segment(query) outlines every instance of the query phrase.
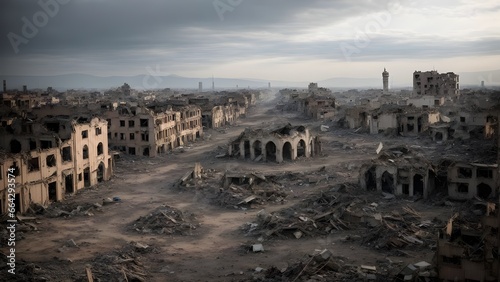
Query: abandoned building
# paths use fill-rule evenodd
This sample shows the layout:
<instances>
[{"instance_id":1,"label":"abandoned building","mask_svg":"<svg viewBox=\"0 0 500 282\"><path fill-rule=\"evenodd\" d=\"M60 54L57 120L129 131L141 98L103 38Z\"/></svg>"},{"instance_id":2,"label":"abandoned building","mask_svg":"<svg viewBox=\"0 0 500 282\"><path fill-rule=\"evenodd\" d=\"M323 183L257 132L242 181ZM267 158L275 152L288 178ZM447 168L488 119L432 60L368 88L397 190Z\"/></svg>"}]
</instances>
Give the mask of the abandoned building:
<instances>
[{"instance_id":1,"label":"abandoned building","mask_svg":"<svg viewBox=\"0 0 500 282\"><path fill-rule=\"evenodd\" d=\"M359 184L362 189L370 191L379 191L399 195L415 196L419 195L424 198L428 197L434 188L435 173L431 164L424 159L411 153L407 148L391 148L381 152L379 157L368 164L363 165L360 170L359 179Z\"/></svg>"},{"instance_id":2,"label":"abandoned building","mask_svg":"<svg viewBox=\"0 0 500 282\"><path fill-rule=\"evenodd\" d=\"M495 197L498 193L498 164L484 164L472 163L468 164L462 163L456 163L448 168L448 194L452 199L461 200L472 199L475 197L479 197L483 199L487 199L491 197Z\"/></svg>"},{"instance_id":3,"label":"abandoned building","mask_svg":"<svg viewBox=\"0 0 500 282\"><path fill-rule=\"evenodd\" d=\"M483 218L478 222L472 222L461 219L458 214L450 218L445 228L439 232L437 243L437 248L435 257L439 278L445 281L500 281L500 211L499 213L500 204L496 206L494 202L488 202L484 203L478 203L485 212Z\"/></svg>"},{"instance_id":4,"label":"abandoned building","mask_svg":"<svg viewBox=\"0 0 500 282\"><path fill-rule=\"evenodd\" d=\"M0 210L6 213L7 205L7 180L6 173L9 168L14 168L16 177L16 210L24 213L32 203L46 205L51 202L62 201L66 194L72 194L80 189L94 185L110 178L113 172L113 161L108 151L107 122L98 118L74 117L44 117L39 122L17 119L8 128L2 128L0 146L3 150L0 159L0 172L3 176L0 180Z\"/></svg>"},{"instance_id":5,"label":"abandoned building","mask_svg":"<svg viewBox=\"0 0 500 282\"><path fill-rule=\"evenodd\" d=\"M367 116L369 129L371 134L376 134L390 130L396 131L400 134L406 136L415 136L427 130L429 125L438 122L440 114L436 111L424 111L411 107L400 108L400 107L383 107Z\"/></svg>"},{"instance_id":6,"label":"abandoned building","mask_svg":"<svg viewBox=\"0 0 500 282\"><path fill-rule=\"evenodd\" d=\"M128 107L125 105L121 105L115 110L106 111L103 115L108 119L108 125L109 129L108 136L111 147L132 155L140 155L154 157L159 154L163 154L172 149L200 138L203 133L201 121L201 109L197 106L193 105L179 106L165 110L161 109L157 111L144 107Z\"/></svg>"},{"instance_id":7,"label":"abandoned building","mask_svg":"<svg viewBox=\"0 0 500 282\"><path fill-rule=\"evenodd\" d=\"M452 72L444 73L439 73L434 70L430 71L423 72L419 71L415 71L413 74L413 94L416 96L425 96L429 95L433 96L450 97L455 97L460 95L459 79L459 75Z\"/></svg>"},{"instance_id":8,"label":"abandoned building","mask_svg":"<svg viewBox=\"0 0 500 282\"><path fill-rule=\"evenodd\" d=\"M293 126L289 124L274 130L267 130L259 129L255 130L248 128L237 138L230 142L228 149L229 156L237 157L241 159L248 159L256 161L268 161L281 163L285 160L294 160L298 157L312 157L321 153L321 143L318 137L312 135L306 127L302 126Z\"/></svg>"}]
</instances>

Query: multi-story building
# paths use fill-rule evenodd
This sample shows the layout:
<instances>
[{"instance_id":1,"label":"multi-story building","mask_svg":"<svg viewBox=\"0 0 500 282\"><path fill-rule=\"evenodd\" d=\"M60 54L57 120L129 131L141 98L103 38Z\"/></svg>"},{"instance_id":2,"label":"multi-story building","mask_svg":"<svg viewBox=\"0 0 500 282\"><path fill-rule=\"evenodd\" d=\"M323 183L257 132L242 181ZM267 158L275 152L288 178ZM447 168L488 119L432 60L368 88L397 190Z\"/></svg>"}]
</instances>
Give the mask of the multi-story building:
<instances>
[{"instance_id":1,"label":"multi-story building","mask_svg":"<svg viewBox=\"0 0 500 282\"><path fill-rule=\"evenodd\" d=\"M414 96L425 96L429 95L433 96L450 97L454 97L460 95L459 80L459 75L452 72L444 73L438 73L436 70L424 72L418 71L413 72L413 92Z\"/></svg>"},{"instance_id":2,"label":"multi-story building","mask_svg":"<svg viewBox=\"0 0 500 282\"><path fill-rule=\"evenodd\" d=\"M122 105L117 108L118 109L107 111L103 114L108 121L109 131L108 136L111 147L132 155L141 155L153 157L166 152L174 148L185 144L186 142L193 141L202 135L201 109L197 106L192 105L178 106L170 106L166 109L159 107L145 108L147 107L129 107Z\"/></svg>"},{"instance_id":3,"label":"multi-story building","mask_svg":"<svg viewBox=\"0 0 500 282\"><path fill-rule=\"evenodd\" d=\"M16 191L15 195L16 211L25 212L32 203L45 205L51 202L60 201L64 198L65 194L71 194L82 188L91 186L101 181L108 180L113 172L112 159L108 151L107 132L107 122L98 118L87 119L83 118L71 118L66 116L62 117L43 118L39 121L34 122L27 120L15 119L11 125L0 129L3 137L0 141L0 146L3 150L0 156L0 209L2 213L6 212L8 198L7 193L8 181L6 173L10 167L14 169Z\"/></svg>"}]
</instances>

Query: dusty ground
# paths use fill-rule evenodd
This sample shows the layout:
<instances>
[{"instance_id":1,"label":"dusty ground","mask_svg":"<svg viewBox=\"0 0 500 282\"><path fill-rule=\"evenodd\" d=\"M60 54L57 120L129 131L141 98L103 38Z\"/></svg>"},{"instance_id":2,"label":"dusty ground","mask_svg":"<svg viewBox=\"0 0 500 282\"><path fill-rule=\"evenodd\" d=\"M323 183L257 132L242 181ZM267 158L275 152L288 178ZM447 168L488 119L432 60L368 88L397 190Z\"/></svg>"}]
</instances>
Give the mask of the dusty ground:
<instances>
[{"instance_id":1,"label":"dusty ground","mask_svg":"<svg viewBox=\"0 0 500 282\"><path fill-rule=\"evenodd\" d=\"M355 241L346 243L342 240L345 236L360 234L357 230L341 231L320 238L274 239L263 241L265 253L246 252L243 245L257 243L257 238L245 236L240 227L245 223L255 221L257 212L262 209L272 212L297 203L308 196L342 182L356 181L358 167L365 161L376 157L375 150L379 142L386 139L382 136L371 136L355 133L351 130L340 130L320 133L323 142L324 156L308 160L304 159L278 164L215 158L218 146L224 147L229 139L237 136L245 127L285 123L311 123L313 131L319 131L319 122L301 120L292 114L274 112L273 105L261 103L249 110L248 117L239 120L237 125L227 128L224 133L213 130L205 132L211 136L209 141L201 141L174 153L153 159L125 156L116 163L115 175L112 180L81 192L65 201L78 204L91 203L102 203L103 198L119 196L122 202L104 206L90 215L49 218L40 215L33 223L38 230L24 233L24 239L18 242L17 252L18 260L24 260L37 266L30 268L34 276L51 281L86 281L85 265L100 263L96 256L112 253L133 242L154 247L154 251L141 253L139 263L143 271L149 273L145 281L251 281L255 267L269 268L273 265L282 268L303 258L317 249L329 248L336 256L344 257L352 265L377 265L381 261L392 261L392 267L386 271L394 273L407 263L413 263L423 260L432 261L433 251L429 248L417 248L407 247L403 250L409 256L394 256L393 252L378 251ZM187 171L193 168L194 162L201 162L203 167L224 170L244 169L269 172L292 171L315 171L325 166L337 176L320 185L300 185L292 181L287 188L289 195L284 205L270 204L246 210L214 206L201 192L175 189L171 185ZM164 204L195 215L200 224L190 235L184 236L133 232L125 227L135 220ZM409 205L422 214L423 219L438 218L445 221L453 211L453 207L433 205L429 202L400 199L402 204ZM394 144L422 145L423 140L412 138L398 138L388 141ZM94 264L94 278L104 281L124 281L122 277L101 277ZM380 194L372 194L369 200L380 204L385 201ZM70 238L76 243L76 247L67 245ZM366 192L353 190L352 194L362 194ZM6 276L2 273L0 280L7 281Z\"/></svg>"}]
</instances>

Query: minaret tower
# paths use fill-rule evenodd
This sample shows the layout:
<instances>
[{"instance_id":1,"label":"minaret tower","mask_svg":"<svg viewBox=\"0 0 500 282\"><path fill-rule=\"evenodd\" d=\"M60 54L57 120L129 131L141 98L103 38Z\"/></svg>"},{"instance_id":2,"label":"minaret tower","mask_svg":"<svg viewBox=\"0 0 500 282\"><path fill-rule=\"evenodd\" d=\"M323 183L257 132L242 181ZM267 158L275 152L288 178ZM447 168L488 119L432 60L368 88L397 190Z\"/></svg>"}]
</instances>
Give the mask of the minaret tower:
<instances>
[{"instance_id":1,"label":"minaret tower","mask_svg":"<svg viewBox=\"0 0 500 282\"><path fill-rule=\"evenodd\" d=\"M384 68L384 70L382 74L383 80L383 93L386 94L389 92L389 74L386 70L386 68Z\"/></svg>"}]
</instances>

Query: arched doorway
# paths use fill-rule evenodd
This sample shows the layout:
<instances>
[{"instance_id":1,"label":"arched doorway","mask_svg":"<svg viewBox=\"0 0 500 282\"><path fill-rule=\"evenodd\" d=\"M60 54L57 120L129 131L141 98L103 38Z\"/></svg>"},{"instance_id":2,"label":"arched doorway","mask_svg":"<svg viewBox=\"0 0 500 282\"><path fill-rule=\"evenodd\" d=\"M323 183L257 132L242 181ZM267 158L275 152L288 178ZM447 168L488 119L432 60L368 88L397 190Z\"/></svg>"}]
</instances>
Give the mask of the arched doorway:
<instances>
[{"instance_id":1,"label":"arched doorway","mask_svg":"<svg viewBox=\"0 0 500 282\"><path fill-rule=\"evenodd\" d=\"M104 173L105 167L103 162L100 162L98 166L97 174L97 178L98 182L102 182L104 179Z\"/></svg>"},{"instance_id":2,"label":"arched doorway","mask_svg":"<svg viewBox=\"0 0 500 282\"><path fill-rule=\"evenodd\" d=\"M305 157L306 155L306 145L305 141L301 139L298 143L297 148L297 157Z\"/></svg>"},{"instance_id":3,"label":"arched doorway","mask_svg":"<svg viewBox=\"0 0 500 282\"><path fill-rule=\"evenodd\" d=\"M488 199L492 192L492 188L488 185L484 183L481 183L477 185L477 193L478 197L482 198L483 199Z\"/></svg>"},{"instance_id":4,"label":"arched doorway","mask_svg":"<svg viewBox=\"0 0 500 282\"><path fill-rule=\"evenodd\" d=\"M292 146L290 142L285 142L285 144L283 146L283 159L286 160L292 160L293 158L293 150Z\"/></svg>"},{"instance_id":5,"label":"arched doorway","mask_svg":"<svg viewBox=\"0 0 500 282\"><path fill-rule=\"evenodd\" d=\"M256 158L262 155L262 143L258 140L256 140L253 144L254 154Z\"/></svg>"},{"instance_id":6,"label":"arched doorway","mask_svg":"<svg viewBox=\"0 0 500 282\"><path fill-rule=\"evenodd\" d=\"M84 187L90 187L91 183L90 178L90 168L88 167L86 168L85 168L83 172L84 182Z\"/></svg>"},{"instance_id":7,"label":"arched doorway","mask_svg":"<svg viewBox=\"0 0 500 282\"><path fill-rule=\"evenodd\" d=\"M424 185L423 176L419 174L415 174L413 178L413 195L424 195Z\"/></svg>"},{"instance_id":8,"label":"arched doorway","mask_svg":"<svg viewBox=\"0 0 500 282\"><path fill-rule=\"evenodd\" d=\"M393 175L386 171L382 174L381 182L382 186L382 191L388 193L394 193L394 179Z\"/></svg>"},{"instance_id":9,"label":"arched doorway","mask_svg":"<svg viewBox=\"0 0 500 282\"><path fill-rule=\"evenodd\" d=\"M366 171L364 176L365 176L366 189L369 191L375 191L377 190L376 183L376 174L375 167L371 167L370 169Z\"/></svg>"},{"instance_id":10,"label":"arched doorway","mask_svg":"<svg viewBox=\"0 0 500 282\"><path fill-rule=\"evenodd\" d=\"M246 140L244 142L244 156L246 159L250 158L250 141Z\"/></svg>"},{"instance_id":11,"label":"arched doorway","mask_svg":"<svg viewBox=\"0 0 500 282\"><path fill-rule=\"evenodd\" d=\"M274 142L270 141L266 144L266 160L269 161L276 161L276 146Z\"/></svg>"}]
</instances>

